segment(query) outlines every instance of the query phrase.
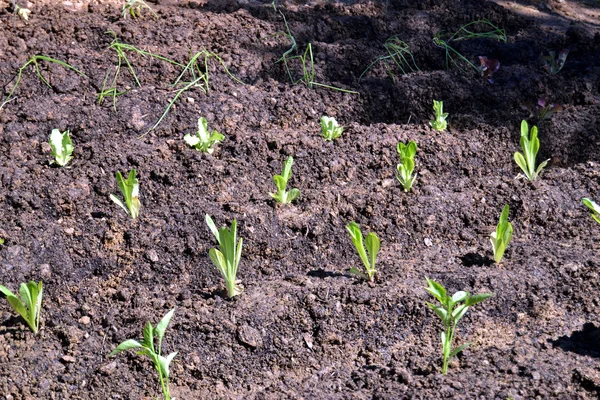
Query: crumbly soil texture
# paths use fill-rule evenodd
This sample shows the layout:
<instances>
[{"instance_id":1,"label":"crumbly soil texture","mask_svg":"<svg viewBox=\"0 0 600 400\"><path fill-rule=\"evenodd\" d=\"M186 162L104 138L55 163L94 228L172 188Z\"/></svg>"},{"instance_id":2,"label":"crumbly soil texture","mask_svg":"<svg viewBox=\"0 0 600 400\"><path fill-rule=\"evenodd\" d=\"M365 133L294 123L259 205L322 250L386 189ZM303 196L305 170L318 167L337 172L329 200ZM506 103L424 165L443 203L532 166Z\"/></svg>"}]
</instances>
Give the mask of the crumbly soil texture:
<instances>
[{"instance_id":1,"label":"crumbly soil texture","mask_svg":"<svg viewBox=\"0 0 600 400\"><path fill-rule=\"evenodd\" d=\"M596 399L600 392L600 255L600 227L581 203L582 196L600 200L600 38L597 25L572 20L566 25L479 0L406 0L342 2L188 1L150 3L158 18L143 10L141 19L123 18L117 3L32 3L28 22L14 17L11 2L0 2L0 81L3 101L0 121L0 283L15 291L26 280L44 281L41 331L36 337L3 299L0 303L0 395L5 399L148 399L161 397L157 374L149 360L130 351L110 358L109 352L125 339L141 339L143 326L177 308L163 342L163 353L178 352L170 368L170 391L176 399ZM457 330L456 345L472 342L450 365L448 375L441 375L440 319L427 306L426 277L437 280L451 291L492 292L494 297L470 309ZM207 252L218 244L205 223L206 213L221 227L236 219L243 247L238 277L245 291L231 301L223 294L224 283ZM431 40L438 33L451 34L467 23L485 18L506 31L507 39L477 38L452 42L453 48L478 67L478 55L501 61L492 84L468 64L446 65L445 52ZM344 226L353 221L381 238L376 280L370 284L348 274L349 268L363 266ZM541 146L537 161L550 160L537 182L526 182L514 161L523 118L538 125ZM134 221L108 197L118 191L114 174L137 169L142 214ZM405 193L395 176L398 142L411 140L417 143L414 191ZM504 205L508 203L515 234L500 265L493 264L490 237ZM302 190L292 205L276 205L268 193L276 191L272 179L289 155L295 158L290 186ZM195 132L199 116L226 137L211 155L188 148L182 136ZM395 35L407 44L414 57L413 72L382 61L363 74L371 62L386 53L383 43ZM48 137L54 128L71 132L75 156L66 169L52 165ZM564 68L555 76L546 72L538 59L542 51L570 49ZM351 93L303 83L299 58L311 43L316 83L359 93ZM563 106L564 110L538 122L521 105L541 99ZM204 50L219 57L199 57L194 76L208 73L208 94L193 82L189 68L174 86L191 56ZM320 116L334 116L345 129L340 139L327 143L320 135ZM442 133L431 129L432 99L443 100L450 127ZM176 62L128 51L112 87L119 57L110 45L113 39ZM33 64L23 69L17 86L18 70L34 55L49 56L75 67L82 75L53 62L38 60L41 82ZM280 58L292 46L283 15L297 46L288 53L289 74ZM97 101L102 89L112 88L120 96ZM155 129L151 129L173 99L173 106Z\"/></svg>"}]
</instances>

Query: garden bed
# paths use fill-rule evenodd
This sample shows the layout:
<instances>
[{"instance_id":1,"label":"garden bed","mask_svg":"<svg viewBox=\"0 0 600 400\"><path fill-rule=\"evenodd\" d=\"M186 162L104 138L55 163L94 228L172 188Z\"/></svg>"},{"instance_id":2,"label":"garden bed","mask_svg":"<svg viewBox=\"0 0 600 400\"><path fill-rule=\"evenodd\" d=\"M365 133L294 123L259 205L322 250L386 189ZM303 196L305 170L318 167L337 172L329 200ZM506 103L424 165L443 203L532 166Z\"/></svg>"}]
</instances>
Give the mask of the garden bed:
<instances>
[{"instance_id":1,"label":"garden bed","mask_svg":"<svg viewBox=\"0 0 600 400\"><path fill-rule=\"evenodd\" d=\"M39 63L51 88L43 84L29 67L11 99L0 112L0 238L0 283L15 290L21 281L43 280L45 291L40 334L34 336L3 299L0 308L0 391L6 399L142 399L160 395L160 389L151 362L132 353L107 356L124 339L139 338L147 320L155 324L170 308L177 307L164 341L165 352L179 351L171 367L171 393L178 399L337 399L458 398L463 399L596 398L600 392L599 228L580 198L600 199L600 36L597 25L574 23L565 30L487 1L411 0L383 3L278 3L301 52L312 43L317 81L360 94L291 83L280 58L290 46L282 16L268 2L238 1L150 3L160 18L123 19L116 5L83 4L78 12L66 11L62 5L42 4L33 8L28 22L13 19L11 5L0 0L0 77L5 99L21 66L33 55L45 55L71 64L86 77L52 63ZM182 71L177 65L129 53L140 87L124 67L117 81L121 96L96 103L108 71L114 71L118 57L108 47L116 36L120 41L185 64L192 53L206 49L217 54L242 85L231 78L215 58L210 61L210 93L194 87L183 93L157 128L150 131L176 93L171 85ZM457 341L473 343L451 363L448 375L440 374L439 318L427 307L426 276L444 284L450 291L491 292L495 296L470 310L459 326ZM471 69L446 68L444 52L431 41L439 31L452 32L467 23L484 18L505 29L509 40L476 39L457 42L457 49L474 63L480 55L501 61L492 85ZM538 123L541 145L538 160L551 160L539 179L531 183L521 177L512 156L519 148L520 123L530 114L520 106L540 98L563 105L564 110ZM207 255L218 244L204 221L207 213L222 227L236 218L244 246L238 276L246 290L231 301L223 295L223 281ZM352 220L381 238L377 281L368 284L347 273L361 262L344 227ZM396 34L409 45L419 70L404 75L390 64L391 77L380 62L358 80L373 59L385 53L383 42ZM138 171L142 207L139 219L131 220L108 196L117 192L115 172ZM418 144L413 192L405 193L395 176L398 142L411 140ZM268 194L276 190L272 179L289 155L295 157L291 184L302 192L292 205L276 205ZM211 156L188 147L182 137L195 131L200 116L226 137ZM515 232L501 265L494 264L489 238L506 203ZM70 130L75 150L69 168L52 167L48 135L54 129ZM549 75L537 59L544 50L571 49L563 71ZM328 143L320 136L320 116L333 115L346 130L340 138ZM450 128L442 133L429 128L433 99L443 100Z\"/></svg>"}]
</instances>

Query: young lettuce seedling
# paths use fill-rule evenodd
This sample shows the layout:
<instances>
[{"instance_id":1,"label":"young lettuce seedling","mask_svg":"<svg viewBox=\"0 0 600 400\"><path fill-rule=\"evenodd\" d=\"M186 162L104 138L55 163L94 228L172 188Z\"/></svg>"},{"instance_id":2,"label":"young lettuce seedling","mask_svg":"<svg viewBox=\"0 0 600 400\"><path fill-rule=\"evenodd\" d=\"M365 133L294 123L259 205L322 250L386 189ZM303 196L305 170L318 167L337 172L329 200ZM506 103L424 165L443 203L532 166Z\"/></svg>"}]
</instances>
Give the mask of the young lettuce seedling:
<instances>
[{"instance_id":1,"label":"young lettuce seedling","mask_svg":"<svg viewBox=\"0 0 600 400\"><path fill-rule=\"evenodd\" d=\"M536 104L534 104L531 102L525 102L520 104L522 108L529 111L529 118L535 117L539 121L546 119L550 119L554 113L563 111L563 107L559 104L549 103L547 104L545 99L539 98Z\"/></svg>"},{"instance_id":2,"label":"young lettuce seedling","mask_svg":"<svg viewBox=\"0 0 600 400\"><path fill-rule=\"evenodd\" d=\"M489 59L484 56L479 56L480 64L479 68L483 77L488 80L489 83L493 84L494 82L492 75L499 70L500 64L499 60L495 59Z\"/></svg>"},{"instance_id":3,"label":"young lettuce seedling","mask_svg":"<svg viewBox=\"0 0 600 400\"><path fill-rule=\"evenodd\" d=\"M543 54L540 55L540 59L543 67L549 74L554 75L558 74L564 66L568 55L570 50L568 49L563 49L557 55L555 51L548 51L547 55Z\"/></svg>"},{"instance_id":4,"label":"young lettuce seedling","mask_svg":"<svg viewBox=\"0 0 600 400\"><path fill-rule=\"evenodd\" d=\"M199 151L211 154L213 153L215 145L223 141L225 137L214 129L209 135L207 122L206 118L202 117L198 119L198 130L196 135L185 134L184 138L185 142L192 147Z\"/></svg>"},{"instance_id":5,"label":"young lettuce seedling","mask_svg":"<svg viewBox=\"0 0 600 400\"><path fill-rule=\"evenodd\" d=\"M437 282L426 277L428 286L426 290L439 301L440 305L436 305L428 302L426 304L439 316L443 323L445 330L441 332L442 352L442 373L447 375L448 364L451 359L471 344L468 342L452 349L452 345L455 335L457 326L459 321L466 313L470 307L487 299L494 294L488 293L476 294L471 296L468 292L459 291L450 296L447 293L445 288Z\"/></svg>"},{"instance_id":6,"label":"young lettuce seedling","mask_svg":"<svg viewBox=\"0 0 600 400\"><path fill-rule=\"evenodd\" d=\"M600 223L600 205L588 198L582 198L582 203L586 206L592 211L591 216L596 222Z\"/></svg>"},{"instance_id":7,"label":"young lettuce seedling","mask_svg":"<svg viewBox=\"0 0 600 400\"><path fill-rule=\"evenodd\" d=\"M495 232L490 233L490 239L493 246L494 255L494 259L497 264L499 264L503 257L505 251L512 237L513 233L513 228L512 224L508 220L509 210L509 206L505 205L503 209L497 226Z\"/></svg>"},{"instance_id":8,"label":"young lettuce seedling","mask_svg":"<svg viewBox=\"0 0 600 400\"><path fill-rule=\"evenodd\" d=\"M366 238L366 250L363 241L363 235L358 224L351 222L346 227L346 228L350 235L353 243L365 267L366 274L362 273L358 268L352 267L349 272L364 279L372 282L377 271L375 267L377 255L380 248L380 241L377 235L373 232L369 233Z\"/></svg>"},{"instance_id":9,"label":"young lettuce seedling","mask_svg":"<svg viewBox=\"0 0 600 400\"><path fill-rule=\"evenodd\" d=\"M62 133L57 129L53 129L49 138L49 143L51 147L52 153L55 159L55 160L50 163L55 163L61 166L67 165L69 161L73 158L72 155L74 148L71 141L70 135L68 130Z\"/></svg>"},{"instance_id":10,"label":"young lettuce seedling","mask_svg":"<svg viewBox=\"0 0 600 400\"><path fill-rule=\"evenodd\" d=\"M8 289L0 284L0 291L6 296L8 301L11 306L27 323L34 334L37 334L39 330L41 307L43 292L43 286L42 282L36 283L33 280L28 283L21 283L20 288L20 299Z\"/></svg>"},{"instance_id":11,"label":"young lettuce seedling","mask_svg":"<svg viewBox=\"0 0 600 400\"><path fill-rule=\"evenodd\" d=\"M397 166L397 172L396 176L400 183L403 185L405 192L409 192L418 174L413 175L414 167L414 157L417 150L416 142L412 141L407 144L400 142L397 146L397 150L400 157L400 162Z\"/></svg>"},{"instance_id":12,"label":"young lettuce seedling","mask_svg":"<svg viewBox=\"0 0 600 400\"><path fill-rule=\"evenodd\" d=\"M521 133L520 144L524 153L516 152L514 156L515 161L522 170L529 181L534 181L538 176L543 168L546 166L550 159L544 161L535 169L535 163L536 157L539 150L540 144L538 137L538 130L536 126L533 126L530 132L527 121L523 120L521 126Z\"/></svg>"},{"instance_id":13,"label":"young lettuce seedling","mask_svg":"<svg viewBox=\"0 0 600 400\"><path fill-rule=\"evenodd\" d=\"M209 250L209 256L213 264L220 272L225 281L228 297L231 298L242 293L243 287L236 282L236 277L241 256L243 241L241 237L236 245L237 233L237 221L234 219L229 230L225 227L218 230L211 217L207 214L206 217L206 222L209 228L217 240L220 246L220 250L214 248Z\"/></svg>"},{"instance_id":14,"label":"young lettuce seedling","mask_svg":"<svg viewBox=\"0 0 600 400\"><path fill-rule=\"evenodd\" d=\"M113 194L110 195L111 200L125 210L127 214L131 216L135 220L139 215L141 205L139 199L139 185L138 180L136 177L136 170L132 169L129 174L128 179L124 181L122 174L119 172L116 173L116 180L120 190L125 200L125 204L117 197Z\"/></svg>"},{"instance_id":15,"label":"young lettuce seedling","mask_svg":"<svg viewBox=\"0 0 600 400\"><path fill-rule=\"evenodd\" d=\"M332 141L337 138L340 137L344 130L344 128L339 126L335 118L326 116L322 116L320 120L320 124L322 129L322 135L324 139L328 141Z\"/></svg>"},{"instance_id":16,"label":"young lettuce seedling","mask_svg":"<svg viewBox=\"0 0 600 400\"><path fill-rule=\"evenodd\" d=\"M284 165L283 170L281 175L274 175L273 178L275 184L277 188L277 193L268 193L278 202L284 204L289 204L300 195L300 191L298 188L294 188L289 191L286 191L287 183L291 177L293 161L293 157L289 156Z\"/></svg>"},{"instance_id":17,"label":"young lettuce seedling","mask_svg":"<svg viewBox=\"0 0 600 400\"><path fill-rule=\"evenodd\" d=\"M446 120L449 114L443 112L443 101L432 100L434 104L433 107L435 115L435 119L430 122L430 126L434 129L439 131L443 131L447 128L447 124Z\"/></svg>"},{"instance_id":18,"label":"young lettuce seedling","mask_svg":"<svg viewBox=\"0 0 600 400\"><path fill-rule=\"evenodd\" d=\"M174 357L178 354L174 352L165 357L161 355L162 342L165 332L174 313L175 309L171 309L154 328L149 321L143 330L143 339L142 343L132 339L127 340L118 345L119 346L108 355L113 356L121 352L131 349L138 349L137 354L148 356L152 361L158 373L159 379L163 394L165 400L171 400L169 388L169 366ZM157 347L154 344L154 338L158 339Z\"/></svg>"}]
</instances>

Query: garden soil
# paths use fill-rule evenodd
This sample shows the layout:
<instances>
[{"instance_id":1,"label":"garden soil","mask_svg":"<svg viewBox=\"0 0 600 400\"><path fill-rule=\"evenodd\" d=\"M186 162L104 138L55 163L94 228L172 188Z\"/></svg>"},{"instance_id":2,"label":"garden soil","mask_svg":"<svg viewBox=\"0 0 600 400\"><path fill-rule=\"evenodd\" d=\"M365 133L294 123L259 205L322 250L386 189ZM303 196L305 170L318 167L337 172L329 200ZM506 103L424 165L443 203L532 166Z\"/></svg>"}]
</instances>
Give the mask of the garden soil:
<instances>
[{"instance_id":1,"label":"garden soil","mask_svg":"<svg viewBox=\"0 0 600 400\"><path fill-rule=\"evenodd\" d=\"M164 353L178 351L171 367L171 393L178 399L592 399L600 395L600 228L581 201L582 196L600 200L600 24L545 12L523 13L518 9L480 0L391 0L387 2L278 2L275 9L270 1L177 1L150 3L159 18L144 10L141 19L122 18L119 4L34 2L28 22L15 19L10 1L0 1L0 81L3 99L15 91L0 113L0 256L0 283L14 290L28 279L45 283L41 329L36 337L3 299L0 305L0 397L8 399L149 399L161 396L156 373L149 360L130 352L107 356L124 339L141 338L143 326L177 308L163 342ZM459 326L456 344L472 342L451 364L447 376L441 375L440 319L426 306L425 276L437 280L452 292L495 293L492 298L471 308ZM244 246L238 275L245 292L230 301L223 294L223 280L207 255L217 244L204 220L207 213L222 227L236 218ZM431 41L438 32L454 33L461 25L484 18L507 31L507 43L488 38L452 42L454 48L478 67L478 55L501 61L491 84L469 65L446 66L445 52ZM209 93L194 85L175 99L182 84L172 86L184 67L130 51L126 53L140 85L123 63L113 91L123 94L98 104L98 93L110 86L119 58L109 46L114 39L185 64L194 53L207 50L221 57L200 58L196 74L209 72ZM349 267L362 265L345 228L350 221L378 234L382 242L375 283L366 283L348 274ZM539 179L531 184L520 176L512 154L519 149L520 123L527 118L538 126L541 145L538 161L551 160ZM289 57L301 55L311 42L316 82L358 92L354 94L298 82L293 85L280 58L291 46L282 14L298 44ZM133 220L108 197L118 191L114 173L137 169L142 207L139 219ZM385 53L383 42L394 35L408 44L419 70L405 74L384 60L360 76L371 62ZM417 142L416 169L418 176L412 192L405 193L395 176L398 141ZM504 205L508 204L515 233L500 266L493 263L490 237ZM227 138L209 156L186 146L182 136L195 131L200 116ZM295 157L290 185L302 191L293 205L276 205L269 195L275 188L272 179L289 155ZM75 157L66 169L52 165L48 137L54 128L71 131ZM568 49L565 67L556 75L547 74L538 59L542 51ZM48 61L38 61L45 85L28 65L15 89L18 70L33 55L44 55L69 63L85 76ZM522 105L540 99L563 106L564 110L538 122ZM320 135L320 116L333 116L346 128L341 138L327 143ZM442 133L429 128L433 99L443 100L450 127ZM292 79L300 79L299 59L288 59ZM155 130L151 129L173 98L175 103ZM593 2L576 5L597 11ZM180 81L192 81L188 70Z\"/></svg>"}]
</instances>

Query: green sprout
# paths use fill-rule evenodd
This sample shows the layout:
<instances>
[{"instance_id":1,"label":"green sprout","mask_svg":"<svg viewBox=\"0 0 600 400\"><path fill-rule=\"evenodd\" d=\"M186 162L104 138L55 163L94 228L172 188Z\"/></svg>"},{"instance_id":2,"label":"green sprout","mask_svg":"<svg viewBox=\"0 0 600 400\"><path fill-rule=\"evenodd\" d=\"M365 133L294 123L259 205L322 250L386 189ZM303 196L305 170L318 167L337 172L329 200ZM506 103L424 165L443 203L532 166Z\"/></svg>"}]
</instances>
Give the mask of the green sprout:
<instances>
[{"instance_id":1,"label":"green sprout","mask_svg":"<svg viewBox=\"0 0 600 400\"><path fill-rule=\"evenodd\" d=\"M31 10L20 6L14 2L13 3L15 12L21 19L27 21L31 12Z\"/></svg>"},{"instance_id":2,"label":"green sprout","mask_svg":"<svg viewBox=\"0 0 600 400\"><path fill-rule=\"evenodd\" d=\"M447 124L446 120L449 114L443 112L443 101L433 100L433 108L435 116L435 119L429 122L430 126L434 129L439 131L443 131L447 129Z\"/></svg>"},{"instance_id":3,"label":"green sprout","mask_svg":"<svg viewBox=\"0 0 600 400\"><path fill-rule=\"evenodd\" d=\"M508 220L509 210L509 206L505 205L503 209L497 226L495 232L490 233L490 239L493 246L494 255L494 259L497 264L499 264L503 257L505 251L512 237L513 233L513 228L512 224Z\"/></svg>"},{"instance_id":4,"label":"green sprout","mask_svg":"<svg viewBox=\"0 0 600 400\"><path fill-rule=\"evenodd\" d=\"M362 73L359 77L359 81L374 65L385 60L386 69L389 76L395 81L395 77L388 65L390 59L398 68L404 76L411 72L421 71L416 64L412 53L409 48L408 44L403 41L397 36L394 36L387 39L383 46L387 52L387 55L383 55L376 58Z\"/></svg>"},{"instance_id":5,"label":"green sprout","mask_svg":"<svg viewBox=\"0 0 600 400\"><path fill-rule=\"evenodd\" d=\"M211 154L213 153L215 145L223 141L225 137L216 130L214 130L209 134L208 128L208 124L206 118L202 117L198 119L198 130L196 135L185 134L184 141L190 146L194 148L199 151Z\"/></svg>"},{"instance_id":6,"label":"green sprout","mask_svg":"<svg viewBox=\"0 0 600 400\"><path fill-rule=\"evenodd\" d=\"M442 351L443 355L442 360L442 374L447 374L449 361L472 343L467 342L453 349L452 346L458 323L466 313L470 307L487 299L494 294L488 293L476 294L471 296L468 292L463 291L459 291L450 296L447 293L445 288L437 282L426 277L427 282L429 286L425 289L438 300L441 305L437 305L427 302L426 304L439 316L443 323L444 329L441 333Z\"/></svg>"},{"instance_id":7,"label":"green sprout","mask_svg":"<svg viewBox=\"0 0 600 400\"><path fill-rule=\"evenodd\" d=\"M37 334L39 330L40 317L43 291L43 285L41 281L38 283L31 281L28 283L21 283L20 288L20 299L8 289L0 284L0 291L6 296L8 301L11 306L27 323L34 334Z\"/></svg>"},{"instance_id":8,"label":"green sprout","mask_svg":"<svg viewBox=\"0 0 600 400\"><path fill-rule=\"evenodd\" d=\"M126 213L134 219L139 216L140 208L141 205L139 199L139 185L138 180L136 177L136 170L132 169L129 174L127 180L124 180L122 174L119 172L116 173L116 180L120 190L125 200L125 204L117 197L113 194L110 195L111 200L124 209Z\"/></svg>"},{"instance_id":9,"label":"green sprout","mask_svg":"<svg viewBox=\"0 0 600 400\"><path fill-rule=\"evenodd\" d=\"M586 206L592 211L591 216L596 222L600 223L600 205L588 198L582 198L582 203Z\"/></svg>"},{"instance_id":10,"label":"green sprout","mask_svg":"<svg viewBox=\"0 0 600 400\"><path fill-rule=\"evenodd\" d=\"M365 267L366 275L357 268L353 266L349 272L364 279L372 282L377 271L375 267L377 255L380 248L380 241L377 235L373 232L368 233L366 237L366 250L363 241L363 235L359 226L359 225L354 222L350 222L346 227L346 228L350 235L353 243Z\"/></svg>"},{"instance_id":11,"label":"green sprout","mask_svg":"<svg viewBox=\"0 0 600 400\"><path fill-rule=\"evenodd\" d=\"M74 67L62 61L49 57L41 55L36 55L31 57L28 61L19 68L14 86L13 86L8 95L2 104L0 104L0 110L11 100L14 93L19 84L20 84L23 73L29 65L33 65L36 73L39 79L50 88L52 87L46 78L42 75L39 62L44 61L54 63L71 70L77 73L82 76L87 78L87 76L83 73Z\"/></svg>"},{"instance_id":12,"label":"green sprout","mask_svg":"<svg viewBox=\"0 0 600 400\"><path fill-rule=\"evenodd\" d=\"M417 174L413 176L414 166L414 157L418 148L414 141L410 141L407 145L401 142L397 146L397 150L400 158L400 162L397 166L397 172L396 176L398 180L403 186L406 193L410 191L415 180L416 180Z\"/></svg>"},{"instance_id":13,"label":"green sprout","mask_svg":"<svg viewBox=\"0 0 600 400\"><path fill-rule=\"evenodd\" d=\"M213 264L220 272L225 281L228 297L231 298L242 293L243 287L239 285L236 279L239 264L241 257L243 242L241 237L236 245L237 235L237 221L234 219L229 230L226 226L218 230L211 217L207 213L206 218L206 222L209 228L217 240L220 246L220 250L213 248L209 250L209 256Z\"/></svg>"},{"instance_id":14,"label":"green sprout","mask_svg":"<svg viewBox=\"0 0 600 400\"><path fill-rule=\"evenodd\" d=\"M294 200L300 195L300 191L298 188L294 188L287 192L286 189L288 182L291 177L292 173L293 157L290 155L284 164L283 170L281 175L274 175L273 178L275 184L277 188L277 193L269 193L271 197L275 199L278 203L285 204L289 204Z\"/></svg>"},{"instance_id":15,"label":"green sprout","mask_svg":"<svg viewBox=\"0 0 600 400\"><path fill-rule=\"evenodd\" d=\"M162 345L162 341L166 330L174 313L175 309L173 307L161 320L154 328L149 321L143 329L143 340L141 343L133 339L126 340L110 353L109 356L113 356L121 352L132 349L138 349L137 354L148 356L152 361L158 373L159 379L163 394L164 400L170 400L171 396L169 390L169 366L171 362L177 354L177 352L171 353L165 357L161 355ZM154 342L155 337L158 341L156 348Z\"/></svg>"},{"instance_id":16,"label":"green sprout","mask_svg":"<svg viewBox=\"0 0 600 400\"><path fill-rule=\"evenodd\" d=\"M72 159L73 147L70 136L69 129L62 133L57 129L53 129L49 138L49 143L51 147L52 153L55 159L55 160L50 163L54 163L54 162L60 166L65 166Z\"/></svg>"},{"instance_id":17,"label":"green sprout","mask_svg":"<svg viewBox=\"0 0 600 400\"><path fill-rule=\"evenodd\" d=\"M125 20L128 14L130 15L132 19L141 17L142 9L148 9L152 13L155 18L159 18L157 14L154 11L145 1L141 0L127 0L123 6L122 11L122 15Z\"/></svg>"},{"instance_id":18,"label":"green sprout","mask_svg":"<svg viewBox=\"0 0 600 400\"><path fill-rule=\"evenodd\" d=\"M322 116L320 120L320 124L323 138L328 141L332 141L337 138L340 137L344 130L344 128L338 125L338 123L334 117Z\"/></svg>"},{"instance_id":19,"label":"green sprout","mask_svg":"<svg viewBox=\"0 0 600 400\"><path fill-rule=\"evenodd\" d=\"M546 166L550 159L543 161L536 169L535 165L536 161L536 157L540 147L540 142L538 138L538 130L536 126L533 126L530 132L527 121L523 120L521 126L521 132L520 143L523 153L515 152L514 157L515 161L525 174L526 178L530 181L535 181L542 169Z\"/></svg>"}]
</instances>

